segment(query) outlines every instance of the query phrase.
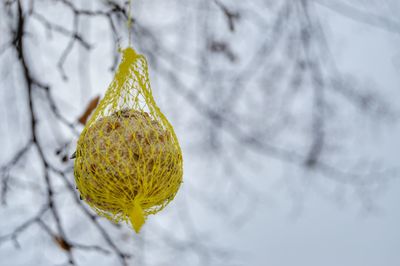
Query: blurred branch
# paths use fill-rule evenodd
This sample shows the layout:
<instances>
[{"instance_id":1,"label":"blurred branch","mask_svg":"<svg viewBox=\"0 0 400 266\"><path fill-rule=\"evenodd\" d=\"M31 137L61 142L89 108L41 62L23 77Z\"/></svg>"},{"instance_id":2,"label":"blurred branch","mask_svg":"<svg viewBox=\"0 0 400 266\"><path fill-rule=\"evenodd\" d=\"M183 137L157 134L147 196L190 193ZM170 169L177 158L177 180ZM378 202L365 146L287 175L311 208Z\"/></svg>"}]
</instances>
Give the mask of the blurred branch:
<instances>
[{"instance_id":1,"label":"blurred branch","mask_svg":"<svg viewBox=\"0 0 400 266\"><path fill-rule=\"evenodd\" d=\"M34 12L33 12L31 16L33 18L42 23L45 28L51 31L54 31L65 36L77 41L78 42L86 49L90 49L91 45L78 33L76 26L74 26L74 30L72 31L69 30L64 27L51 22L48 20L42 15L38 13Z\"/></svg>"},{"instance_id":2,"label":"blurred branch","mask_svg":"<svg viewBox=\"0 0 400 266\"><path fill-rule=\"evenodd\" d=\"M10 161L5 164L0 168L0 172L4 172L7 171L18 163L21 158L25 155L34 143L31 141L30 141L25 145L18 151L15 154Z\"/></svg>"},{"instance_id":3,"label":"blurred branch","mask_svg":"<svg viewBox=\"0 0 400 266\"><path fill-rule=\"evenodd\" d=\"M21 234L22 233L31 226L36 223L39 223L40 219L48 209L48 208L47 204L46 206L42 207L38 213L34 216L33 217L28 219L20 225L15 228L11 233L3 235L0 235L0 244L8 240L9 240L13 241L15 246L19 249L20 246L17 239L20 233Z\"/></svg>"},{"instance_id":4,"label":"blurred branch","mask_svg":"<svg viewBox=\"0 0 400 266\"><path fill-rule=\"evenodd\" d=\"M375 118L387 119L391 121L398 120L399 116L399 111L393 108L391 104L387 103L379 93L379 88L374 91L362 90L351 81L348 76L344 76L339 69L335 61L335 58L330 50L328 41L327 40L322 26L319 21L315 18L314 27L314 34L321 50L321 53L324 54L325 65L329 68L330 74L329 80L327 81L329 84L328 88L332 91L338 94L365 113Z\"/></svg>"},{"instance_id":5,"label":"blurred branch","mask_svg":"<svg viewBox=\"0 0 400 266\"><path fill-rule=\"evenodd\" d=\"M75 193L74 186L73 184L69 182L65 172L59 170L54 167L49 165L49 168L61 178L74 200L77 205L85 215L93 224L106 242L113 251L118 257L120 259L121 265L127 265L127 259L131 257L131 255L123 252L119 249L112 239L108 232L98 223L97 216L93 214L83 206L79 198Z\"/></svg>"},{"instance_id":6,"label":"blurred branch","mask_svg":"<svg viewBox=\"0 0 400 266\"><path fill-rule=\"evenodd\" d=\"M10 161L5 164L0 168L1 182L1 191L0 189L1 197L1 202L4 206L6 203L6 197L8 190L8 183L11 177L9 174L9 172L14 166L18 164L18 163L21 159L29 150L33 144L34 143L30 140L27 144L18 151L15 154Z\"/></svg>"},{"instance_id":7,"label":"blurred branch","mask_svg":"<svg viewBox=\"0 0 400 266\"><path fill-rule=\"evenodd\" d=\"M221 113L217 112L207 103L198 97L195 90L187 88L185 84L179 80L171 69L165 68L159 68L160 73L162 73L171 81L172 87L179 95L185 98L196 111L207 118L212 123L216 121L222 130L232 137L244 147L269 157L288 163L296 165L300 167L307 161L307 156L293 150L289 150L284 148L275 146L260 139L248 134L245 130L240 127L240 123L231 120ZM373 184L377 182L383 181L383 179L390 179L400 173L399 169L390 169L383 171L372 171L369 173L356 173L344 170L340 168L332 166L322 161L315 161L313 169L328 178L341 183L354 186L369 184Z\"/></svg>"},{"instance_id":8,"label":"blurred branch","mask_svg":"<svg viewBox=\"0 0 400 266\"><path fill-rule=\"evenodd\" d=\"M269 28L270 32L265 33L263 40L260 42L260 46L247 63L242 72L235 76L232 84L232 88L227 96L225 96L224 103L221 109L229 114L241 97L249 88L248 83L259 73L260 73L268 59L277 48L279 43L287 32L284 30L285 23L288 19L291 13L291 7L289 3L284 3L279 8L274 19L273 27Z\"/></svg>"},{"instance_id":9,"label":"blurred branch","mask_svg":"<svg viewBox=\"0 0 400 266\"><path fill-rule=\"evenodd\" d=\"M400 22L391 19L386 16L381 16L371 13L366 12L347 3L340 1L313 0L317 3L348 18L389 32L397 34L400 34Z\"/></svg>"},{"instance_id":10,"label":"blurred branch","mask_svg":"<svg viewBox=\"0 0 400 266\"><path fill-rule=\"evenodd\" d=\"M312 142L305 162L308 167L313 167L317 162L322 152L324 144L324 126L325 122L324 120L325 98L324 93L326 85L324 79L321 69L321 66L317 56L313 56L311 46L313 41L312 39L315 35L312 34L314 27L313 23L312 23L309 11L309 4L307 0L302 0L298 2L299 8L299 18L301 30L300 31L300 38L305 57L306 65L307 69L311 72L310 75L312 80L313 90L313 106L312 129Z\"/></svg>"},{"instance_id":11,"label":"blurred branch","mask_svg":"<svg viewBox=\"0 0 400 266\"><path fill-rule=\"evenodd\" d=\"M230 31L233 32L235 31L235 22L239 20L240 19L240 15L239 12L233 12L228 9L222 2L218 0L214 0L214 3L221 9L227 20Z\"/></svg>"},{"instance_id":12,"label":"blurred branch","mask_svg":"<svg viewBox=\"0 0 400 266\"><path fill-rule=\"evenodd\" d=\"M23 74L24 79L27 92L29 112L31 122L30 126L31 142L17 153L10 163L5 165L5 169L11 165L15 164L26 152L32 145L35 149L40 158L40 162L44 170L44 180L46 185L47 195L47 202L46 207L33 218L28 220L20 226L15 229L11 234L6 235L1 239L13 238L32 224L37 222L52 237L67 254L68 258L68 264L72 265L76 265L72 250L73 247L89 250L94 250L104 252L105 250L98 247L79 244L74 245L69 241L64 229L54 197L54 189L50 177L50 170L53 169L46 158L40 142L37 125L38 119L34 108L34 86L44 89L47 93L47 98L53 111L58 119L68 125L73 130L74 126L66 121L60 114L51 96L49 87L44 85L32 76L30 68L26 60L25 53L24 37L25 29L25 15L23 14L21 2L17 1L17 29L15 33L13 45L18 57ZM99 225L94 216L90 214L85 210L85 212L100 231L105 239L120 259L122 265L127 265L127 256L118 249L111 239L107 232ZM40 219L45 210L49 210L55 223L57 230L57 234L52 232ZM74 194L74 189L70 185L69 189ZM77 200L77 204L81 207L81 203Z\"/></svg>"}]
</instances>

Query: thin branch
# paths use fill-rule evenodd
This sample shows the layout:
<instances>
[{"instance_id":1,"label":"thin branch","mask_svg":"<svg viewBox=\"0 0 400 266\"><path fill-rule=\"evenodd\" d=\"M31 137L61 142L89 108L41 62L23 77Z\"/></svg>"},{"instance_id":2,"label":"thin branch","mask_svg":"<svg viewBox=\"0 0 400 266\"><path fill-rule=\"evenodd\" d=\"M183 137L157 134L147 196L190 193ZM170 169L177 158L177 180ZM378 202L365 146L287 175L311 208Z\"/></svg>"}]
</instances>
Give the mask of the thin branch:
<instances>
[{"instance_id":1,"label":"thin branch","mask_svg":"<svg viewBox=\"0 0 400 266\"><path fill-rule=\"evenodd\" d=\"M72 31L69 30L64 27L51 22L48 20L42 15L38 13L34 12L32 14L32 18L33 18L40 22L49 30L51 30L63 35L69 37L73 40L75 40L79 42L82 46L83 47L88 50L92 47L91 46L76 30L75 32L76 28Z\"/></svg>"},{"instance_id":2,"label":"thin branch","mask_svg":"<svg viewBox=\"0 0 400 266\"><path fill-rule=\"evenodd\" d=\"M223 3L218 0L214 0L214 3L221 9L227 20L228 26L231 32L234 32L235 30L235 23L240 19L240 15L239 12L233 12L228 9Z\"/></svg>"},{"instance_id":3,"label":"thin branch","mask_svg":"<svg viewBox=\"0 0 400 266\"><path fill-rule=\"evenodd\" d=\"M28 143L24 145L21 149L17 151L10 161L9 161L2 166L0 168L0 172L8 171L11 168L16 165L19 161L29 150L32 146L33 145L33 141L29 141Z\"/></svg>"},{"instance_id":4,"label":"thin branch","mask_svg":"<svg viewBox=\"0 0 400 266\"><path fill-rule=\"evenodd\" d=\"M38 222L39 222L40 219L49 208L48 205L46 205L40 209L37 214L32 217L28 219L20 225L16 227L13 231L7 234L0 236L0 244L5 241L10 240L14 241L14 243L18 243L17 240L18 235L25 231L27 229L34 224Z\"/></svg>"},{"instance_id":5,"label":"thin branch","mask_svg":"<svg viewBox=\"0 0 400 266\"><path fill-rule=\"evenodd\" d=\"M133 255L126 253L119 249L105 229L103 228L97 220L97 216L93 214L83 206L79 198L75 192L74 186L68 179L65 173L49 165L50 169L55 173L59 175L67 188L67 190L71 193L76 204L81 210L87 218L89 218L96 228L102 237L113 251L119 259L122 265L127 266L127 259Z\"/></svg>"}]
</instances>

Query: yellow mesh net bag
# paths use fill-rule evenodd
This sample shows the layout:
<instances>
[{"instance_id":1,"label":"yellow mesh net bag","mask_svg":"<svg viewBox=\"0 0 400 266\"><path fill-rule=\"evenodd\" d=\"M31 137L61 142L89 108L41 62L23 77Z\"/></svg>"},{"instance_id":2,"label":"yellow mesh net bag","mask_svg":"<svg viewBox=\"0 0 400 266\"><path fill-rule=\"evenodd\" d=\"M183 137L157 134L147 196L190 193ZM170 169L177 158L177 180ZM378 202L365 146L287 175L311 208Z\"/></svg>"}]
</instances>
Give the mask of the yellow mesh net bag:
<instances>
[{"instance_id":1,"label":"yellow mesh net bag","mask_svg":"<svg viewBox=\"0 0 400 266\"><path fill-rule=\"evenodd\" d=\"M84 128L78 140L74 167L75 181L83 199L99 214L115 222L125 221L129 224L138 232L149 214L155 214L164 208L175 196L182 182L183 170L183 162L181 150L173 128L156 104L152 95L148 74L147 62L144 56L137 53L130 47L123 51L123 58L105 95Z\"/></svg>"}]
</instances>

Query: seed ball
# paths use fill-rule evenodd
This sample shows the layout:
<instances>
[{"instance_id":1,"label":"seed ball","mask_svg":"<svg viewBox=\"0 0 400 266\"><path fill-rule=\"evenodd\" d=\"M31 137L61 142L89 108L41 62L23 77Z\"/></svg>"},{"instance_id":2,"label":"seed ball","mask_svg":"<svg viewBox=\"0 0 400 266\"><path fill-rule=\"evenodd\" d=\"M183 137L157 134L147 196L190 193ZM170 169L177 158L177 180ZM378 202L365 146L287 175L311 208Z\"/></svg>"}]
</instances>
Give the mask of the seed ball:
<instances>
[{"instance_id":1,"label":"seed ball","mask_svg":"<svg viewBox=\"0 0 400 266\"><path fill-rule=\"evenodd\" d=\"M178 173L182 171L180 150L170 132L162 126L160 122L154 119L146 112L134 110L125 109L99 119L89 126L78 142L77 155L75 163L75 176L79 191L84 199L98 211L115 213L122 210L131 204L136 195L156 197L159 202L153 202L149 205L162 204L167 198L174 195L177 191L170 191L169 195L165 195L163 188L168 187Z\"/></svg>"}]
</instances>

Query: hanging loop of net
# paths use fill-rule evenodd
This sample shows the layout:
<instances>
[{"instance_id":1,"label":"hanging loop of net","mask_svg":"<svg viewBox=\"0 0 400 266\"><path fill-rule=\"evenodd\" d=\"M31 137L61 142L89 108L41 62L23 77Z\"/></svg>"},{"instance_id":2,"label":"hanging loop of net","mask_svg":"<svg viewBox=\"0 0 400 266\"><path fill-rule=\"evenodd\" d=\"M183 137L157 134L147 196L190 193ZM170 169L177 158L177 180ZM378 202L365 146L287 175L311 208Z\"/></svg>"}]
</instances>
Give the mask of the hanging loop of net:
<instances>
[{"instance_id":1,"label":"hanging loop of net","mask_svg":"<svg viewBox=\"0 0 400 266\"><path fill-rule=\"evenodd\" d=\"M152 94L149 79L147 62L144 56L139 54L130 47L123 51L122 60L106 93L83 130L78 141L74 168L75 180L82 198L99 214L115 222L125 221L131 224L135 231L138 232L149 214L155 214L164 208L175 196L182 182L183 168L182 153L173 128L156 104Z\"/></svg>"}]
</instances>

